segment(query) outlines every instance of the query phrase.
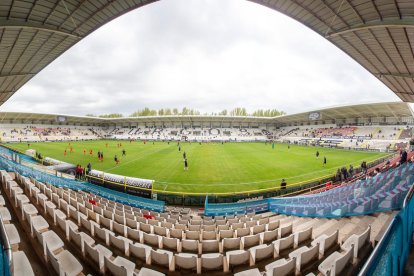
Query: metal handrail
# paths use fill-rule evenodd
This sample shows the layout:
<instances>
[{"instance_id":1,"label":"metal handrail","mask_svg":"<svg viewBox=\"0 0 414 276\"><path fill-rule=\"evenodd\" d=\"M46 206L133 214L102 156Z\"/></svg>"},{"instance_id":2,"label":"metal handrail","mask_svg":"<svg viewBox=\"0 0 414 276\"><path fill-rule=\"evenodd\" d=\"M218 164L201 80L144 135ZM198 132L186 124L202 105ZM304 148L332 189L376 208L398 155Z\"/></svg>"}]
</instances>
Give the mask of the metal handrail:
<instances>
[{"instance_id":1,"label":"metal handrail","mask_svg":"<svg viewBox=\"0 0 414 276\"><path fill-rule=\"evenodd\" d=\"M12 249L9 238L6 231L2 216L0 215L0 231L1 239L3 240L4 244L4 249L7 255L8 259L8 263L10 275L13 275L13 258Z\"/></svg>"},{"instance_id":2,"label":"metal handrail","mask_svg":"<svg viewBox=\"0 0 414 276\"><path fill-rule=\"evenodd\" d=\"M365 263L358 275L363 276L367 275L369 267L371 266L374 259L376 259L379 254L380 250L384 245L389 235L392 228L396 222L396 218L394 217L390 224L388 226L383 236L376 246L366 262ZM407 205L407 204L414 194L414 183L413 183L410 188L404 200L402 209L403 208Z\"/></svg>"},{"instance_id":3,"label":"metal handrail","mask_svg":"<svg viewBox=\"0 0 414 276\"><path fill-rule=\"evenodd\" d=\"M411 199L414 194L414 183L413 183L405 198L403 202L403 208L407 205L409 200Z\"/></svg>"},{"instance_id":4,"label":"metal handrail","mask_svg":"<svg viewBox=\"0 0 414 276\"><path fill-rule=\"evenodd\" d=\"M371 254L368 259L365 263L358 275L359 276L363 276L367 275L369 266L371 265L374 259L378 256L379 252L379 248L381 248L385 242L386 238L389 234L393 225L395 224L396 218L394 217L390 224L388 226L383 236Z\"/></svg>"}]
</instances>

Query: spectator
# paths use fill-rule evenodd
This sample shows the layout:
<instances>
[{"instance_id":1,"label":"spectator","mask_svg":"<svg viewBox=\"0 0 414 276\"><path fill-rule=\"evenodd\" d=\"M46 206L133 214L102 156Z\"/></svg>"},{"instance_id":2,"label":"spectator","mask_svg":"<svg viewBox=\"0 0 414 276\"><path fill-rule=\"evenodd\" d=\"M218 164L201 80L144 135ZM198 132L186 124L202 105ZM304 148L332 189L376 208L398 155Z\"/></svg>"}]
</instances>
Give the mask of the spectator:
<instances>
[{"instance_id":1,"label":"spectator","mask_svg":"<svg viewBox=\"0 0 414 276\"><path fill-rule=\"evenodd\" d=\"M287 183L284 178L283 180L282 178L282 181L280 185L281 189L286 189Z\"/></svg>"},{"instance_id":2,"label":"spectator","mask_svg":"<svg viewBox=\"0 0 414 276\"><path fill-rule=\"evenodd\" d=\"M341 171L338 167L335 177L335 181L340 182L341 180L341 174L342 176Z\"/></svg>"},{"instance_id":3,"label":"spectator","mask_svg":"<svg viewBox=\"0 0 414 276\"><path fill-rule=\"evenodd\" d=\"M403 164L407 162L407 152L404 150L403 149L400 155L400 162L398 163Z\"/></svg>"},{"instance_id":4,"label":"spectator","mask_svg":"<svg viewBox=\"0 0 414 276\"><path fill-rule=\"evenodd\" d=\"M80 165L78 164L76 165L75 174L75 178L79 178L80 173L79 175L79 169Z\"/></svg>"},{"instance_id":5,"label":"spectator","mask_svg":"<svg viewBox=\"0 0 414 276\"><path fill-rule=\"evenodd\" d=\"M348 172L346 168L347 167L342 167L341 170L342 180L345 181L348 179Z\"/></svg>"},{"instance_id":6,"label":"spectator","mask_svg":"<svg viewBox=\"0 0 414 276\"><path fill-rule=\"evenodd\" d=\"M352 178L354 174L354 169L352 165L352 163L349 167L349 178Z\"/></svg>"},{"instance_id":7,"label":"spectator","mask_svg":"<svg viewBox=\"0 0 414 276\"><path fill-rule=\"evenodd\" d=\"M363 161L361 164L361 169L363 174L366 174L367 172L367 166L366 161Z\"/></svg>"}]
</instances>

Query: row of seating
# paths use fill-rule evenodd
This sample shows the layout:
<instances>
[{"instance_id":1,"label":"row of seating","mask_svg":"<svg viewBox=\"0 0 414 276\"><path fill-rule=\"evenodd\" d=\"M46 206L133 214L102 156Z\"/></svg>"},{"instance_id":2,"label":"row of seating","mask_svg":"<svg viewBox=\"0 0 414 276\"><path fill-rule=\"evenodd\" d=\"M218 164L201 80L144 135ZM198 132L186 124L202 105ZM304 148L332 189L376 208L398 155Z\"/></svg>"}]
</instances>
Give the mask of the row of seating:
<instances>
[{"instance_id":1,"label":"row of seating","mask_svg":"<svg viewBox=\"0 0 414 276\"><path fill-rule=\"evenodd\" d=\"M404 164L399 167L365 180L355 182L349 185L336 188L316 194L301 197L281 198L273 198L269 199L269 208L274 212L295 215L317 216L330 217L340 217L348 215L362 214L395 209L400 207L412 181L412 173L414 170L414 164Z\"/></svg>"},{"instance_id":2,"label":"row of seating","mask_svg":"<svg viewBox=\"0 0 414 276\"><path fill-rule=\"evenodd\" d=\"M106 231L106 233L104 233L105 244L109 245L107 246L112 246L122 250L125 254L127 256L128 256L135 251L133 250L137 251L137 248L147 250L143 255L144 256L152 255L154 259L150 259L146 258L146 263L151 263L151 261L158 262L159 262L160 258L159 257L161 256L157 256L162 249L153 250L152 248L148 246L146 247L138 243L134 245L131 240L128 241L126 237L120 236L116 237L112 232ZM57 224L62 224L67 232L68 237L69 239L78 240L78 245L82 248L81 242L80 238L75 238L75 234L73 229L80 225L73 226L75 225L71 224L71 222L69 227L67 227L62 223L59 222L59 216ZM197 248L198 248L198 243L198 241L194 240L184 240L182 241L184 245L184 247L187 241L189 245L188 249L193 250L193 248ZM259 241L259 235L257 235L252 237L252 240L245 238L247 239L243 239L248 243L250 242L251 243L246 246L249 247L258 244L257 241ZM233 239L228 239L230 248L233 247L240 246L240 238L237 238ZM52 213L52 211L48 211L48 210L52 210L52 208L48 209L50 204L45 203L45 204L40 203L41 206L45 206L47 213L53 214ZM183 258L187 255L183 255L179 253L177 253L176 259L178 259L177 263L177 266L180 266L180 263L179 258ZM99 236L99 226L95 223L92 230L96 230L91 232L97 232L97 236ZM156 243L159 241L158 237L155 235L149 235L145 233L143 233L143 238L148 237L156 237ZM230 257L236 253L231 253L227 254L226 253L226 257L228 255L229 260L232 260L236 257ZM77 218L82 217L81 213L78 213L78 216L74 218ZM163 252L164 255L164 253L171 256L172 252L167 253ZM49 194L52 199L52 196L49 191L45 194ZM224 270L228 270L229 269L224 266L223 268ZM85 244L87 243L88 239L84 239ZM171 263L168 264L168 265L170 269ZM148 250L150 250L150 255L149 253L148 255ZM230 266L233 262L230 261ZM27 179L25 183L28 183ZM290 233L291 231L291 225L290 227ZM195 243L197 246L195 247L194 246ZM68 214L70 217L70 212ZM152 242L154 246L154 242L152 241ZM81 251L84 253L84 250ZM27 184L25 185L29 185L31 184ZM94 234L91 235L94 236ZM215 242L218 243L218 241ZM238 245L237 243L238 240Z\"/></svg>"},{"instance_id":3,"label":"row of seating","mask_svg":"<svg viewBox=\"0 0 414 276\"><path fill-rule=\"evenodd\" d=\"M190 140L205 141L240 140L238 141L260 140L265 141L267 136L271 135L271 130L255 128L249 129L251 128L202 128L198 127L190 128L176 128L172 127L166 128L162 127L149 129L145 126L137 126L137 128L116 128L107 132L107 136L113 139L119 139L124 140L129 139L152 140L181 140L183 136Z\"/></svg>"},{"instance_id":4,"label":"row of seating","mask_svg":"<svg viewBox=\"0 0 414 276\"><path fill-rule=\"evenodd\" d=\"M35 275L29 261L24 251L21 251L19 246L21 242L21 239L13 220L10 212L6 205L4 197L0 194L0 216L1 220L0 222L3 226L5 231L12 250L12 267L10 268L14 275L28 275L26 276ZM1 182L6 181L12 180L10 176L4 171L0 171ZM3 250L4 246L1 250Z\"/></svg>"},{"instance_id":5,"label":"row of seating","mask_svg":"<svg viewBox=\"0 0 414 276\"><path fill-rule=\"evenodd\" d=\"M83 268L79 261L74 257L72 253L65 249L65 244L56 233L55 231L51 230L49 224L41 214L36 206L30 203L31 201L24 192L22 188L13 179L2 183L8 197L16 209L18 209L22 219L29 227L31 237L37 239L38 243L42 248L43 254L43 258L52 265L52 266L58 274L65 273L68 275L76 275L82 272ZM44 197L47 197L43 194Z\"/></svg>"},{"instance_id":6,"label":"row of seating","mask_svg":"<svg viewBox=\"0 0 414 276\"><path fill-rule=\"evenodd\" d=\"M111 212L107 212L105 216L98 214L82 205L79 201L79 197L75 200L67 194L63 194L54 187L50 187L59 193L52 195L52 190L47 188L45 184L35 182L45 193L50 198L54 204L58 204L67 214L79 224L93 232L101 226L123 236L132 238L143 243L151 245L158 245L162 241L167 244L175 243L180 244L180 239L197 240L218 240L222 239L222 248L226 249L228 244L234 244L237 240L239 245L250 244L254 241L261 243L274 240L278 235L282 236L292 231L292 225L288 225L279 229L278 232L279 221L270 222L269 224L263 224L248 228L228 229L229 225L223 225L226 229L218 232L212 231L197 231L185 230L185 225L177 224L184 227L180 229L171 229L166 227L158 226L161 223L156 220L144 220L150 224L129 219ZM53 205L51 207L45 204L45 211L52 212ZM260 223L265 223L269 221L268 218L263 220L259 220ZM58 200L59 194L62 194L63 200ZM73 205L67 205L65 199L71 202ZM186 249L186 244L190 244L190 241L183 242ZM211 247L207 242L204 242L205 246ZM93 209L100 208L92 204ZM41 198L39 204L44 205ZM107 211L107 209L100 209L100 211ZM94 219L88 221L87 217ZM193 225L199 228L200 225ZM215 225L205 225L210 227ZM117 209L114 211L121 211Z\"/></svg>"},{"instance_id":7,"label":"row of seating","mask_svg":"<svg viewBox=\"0 0 414 276\"><path fill-rule=\"evenodd\" d=\"M10 171L15 171L42 181L46 183L50 183L57 187L76 189L92 192L108 199L109 199L136 207L144 208L147 210L164 211L165 206L165 202L131 195L118 191L85 182L75 181L74 180L60 177L32 168L33 164L27 166L23 164L12 162L12 152L6 148L0 147L0 166Z\"/></svg>"},{"instance_id":8,"label":"row of seating","mask_svg":"<svg viewBox=\"0 0 414 276\"><path fill-rule=\"evenodd\" d=\"M265 266L266 276L281 275L287 275L300 274L302 270L306 265L323 258L324 254L321 249L325 247L329 243L336 243L338 236L338 231L329 236L323 235L312 241L311 246L305 246L297 249L289 253L288 259L282 258ZM358 255L362 247L368 243L369 240L370 226L361 235L353 235L342 244L339 251L335 251L326 258L319 264L318 269L321 275L328 276L342 275L346 270L348 265L355 265L359 262ZM257 268L248 270L234 274L237 276L262 276L260 272ZM307 275L314 275L313 272Z\"/></svg>"},{"instance_id":9,"label":"row of seating","mask_svg":"<svg viewBox=\"0 0 414 276\"><path fill-rule=\"evenodd\" d=\"M268 201L266 198L261 200L255 200L243 202L235 203L227 203L211 204L207 204L204 212L205 216L226 216L236 214L254 213L265 212L269 210Z\"/></svg>"},{"instance_id":10,"label":"row of seating","mask_svg":"<svg viewBox=\"0 0 414 276\"><path fill-rule=\"evenodd\" d=\"M321 271L332 265L321 265L327 260L341 268L341 257L348 256L349 247L359 248L367 242L361 242L355 246L360 237L352 236L342 246L342 250L332 257L319 257L338 243L338 231L329 236L323 235L312 240L313 229L310 227L293 233L292 229L295 221L292 217L280 216L270 219L255 215L243 215L231 218L223 217L206 218L202 219L193 215L151 212L107 200L91 194L63 189L18 176L18 182L22 183L23 190L39 211L52 219L54 225L64 231L67 241L76 245L83 256L93 259L101 271L122 271L130 275L138 271L134 269L143 262L146 266L163 266L171 271L181 269L203 273L213 269L228 271L237 266L250 267L263 260L268 261L276 260L277 275L284 275L283 272L294 259L296 273L311 264L318 264ZM30 208L16 187L9 190L14 203L29 221ZM33 229L36 237L37 225L43 225L41 219L35 219ZM318 258L312 258L308 261L307 256L313 254L317 246ZM175 230L181 230L181 236L175 238L170 235ZM264 227L264 231L253 234L253 227ZM273 273L273 268L268 266L266 274ZM176 219L175 223L169 223L166 219ZM353 249L353 257L359 254ZM367 231L368 235L364 239L369 240L369 228ZM289 259L280 258L288 254ZM46 257L49 250L46 246ZM219 230L219 226L227 228ZM233 234L227 238L225 234ZM116 252L121 253L115 257ZM223 220L225 224L220 226Z\"/></svg>"},{"instance_id":11,"label":"row of seating","mask_svg":"<svg viewBox=\"0 0 414 276\"><path fill-rule=\"evenodd\" d=\"M1 127L2 132L1 133L2 141L8 142L27 141L51 141L74 140L90 140L99 138L89 128L85 126L65 126L64 128L54 125L19 125L2 124Z\"/></svg>"},{"instance_id":12,"label":"row of seating","mask_svg":"<svg viewBox=\"0 0 414 276\"><path fill-rule=\"evenodd\" d=\"M171 214L176 214L174 215L181 214L186 215L190 213L191 209L189 208L184 208L173 206L166 206L165 211Z\"/></svg>"},{"instance_id":13,"label":"row of seating","mask_svg":"<svg viewBox=\"0 0 414 276\"><path fill-rule=\"evenodd\" d=\"M46 194L41 193L35 185L30 182L27 178L17 175L18 182L22 183L23 190L15 181L9 181L5 183L5 188L10 191L10 197L12 201L18 202L16 206L22 211L22 219L26 221L30 226L32 237L36 238L43 247L44 257L52 266L59 275L77 275L83 271L82 265L76 257L69 251L64 248L65 244L56 233L55 231L49 229L50 227L44 216L40 215L43 213L52 217L55 226L62 227L62 223L58 223L58 217L64 222L64 228L67 242L73 243L81 247L83 253L84 244L91 246L96 245L94 239L85 233L77 231L78 227L74 223L69 220L64 220L65 214L60 210L53 208L54 204L49 199ZM130 265L129 261L121 257L111 258L112 254L101 260L105 265L103 271L106 269L115 275L123 275L118 272L124 270L123 265ZM145 268L136 271L135 266L130 271L130 275L162 275L164 274ZM38 192L29 193L31 191L36 191L37 188ZM101 248L99 244L95 246ZM99 250L94 247L93 249Z\"/></svg>"},{"instance_id":14,"label":"row of seating","mask_svg":"<svg viewBox=\"0 0 414 276\"><path fill-rule=\"evenodd\" d=\"M279 226L278 221L269 222L269 218L265 218L259 219L260 215L250 218L246 217L236 218L225 220L216 220L212 219L202 220L187 220L165 219L169 214L161 214L154 212L145 211L137 213L138 209L134 208L122 210L123 206L118 209L107 206L92 205L81 197L77 198L72 198L67 194L63 194L62 190L59 191L64 200L72 205L71 210L75 208L85 215L94 219L98 224L102 223L111 229L121 229L126 226L129 226L150 234L154 233L170 237L174 237L200 240L205 239L220 239L226 237L242 237L251 234L255 234L273 230ZM58 194L52 195L53 190L58 191L51 185L52 190L46 189L44 184L39 184L39 188L51 197L54 203L58 204ZM143 217L145 214L157 215L154 220L149 220ZM98 198L94 198L95 203L100 205Z\"/></svg>"},{"instance_id":15,"label":"row of seating","mask_svg":"<svg viewBox=\"0 0 414 276\"><path fill-rule=\"evenodd\" d=\"M280 223L280 221L261 220L264 218L258 218L254 221L253 216L248 217L244 215L236 218L225 219L225 226L232 230L234 236L229 239L240 238L239 247L231 248L224 250L220 250L220 246L223 247L224 239L208 240L203 239L203 233L213 232L204 229L212 222L217 230L220 225L216 223L223 218L210 218L200 219L193 216L185 217L185 224L181 224L187 228L182 232L181 239L172 240L171 237L167 237L167 232L175 229L175 224L171 224L171 228L165 227L164 236L154 232L164 223L167 223L166 219L172 218L170 213L154 213L136 209L137 213L143 215L155 215L161 220L144 218L145 221L142 225L149 225L148 234L140 229L141 222L137 222L136 230L126 225L128 216L137 218L143 218L136 215L131 206L129 206L108 201L102 204L103 208L90 202L83 200L87 198L99 199L85 192L78 192L61 189L48 185L34 181L35 185L25 177L20 179L25 186L30 196L36 200L36 204L51 217L55 220L56 225L64 229L69 241L73 242L82 250L83 254L87 254L88 246L94 248L88 242L88 238L80 233L87 235L92 238L97 238L103 241L105 245L98 245L121 251L124 259L141 257L146 264L159 264L161 259L159 254L170 261L160 263L173 270L181 268L183 270L190 261L192 264L195 256L197 265L194 269L200 271L209 270L201 265L203 256L209 254L216 254L223 259L223 265L221 268L225 271L239 265L240 260L248 253L250 261L241 263L240 265L255 263L257 259L260 260L260 255L272 251L275 257L275 250L280 250L280 246L290 242L293 236L293 244L292 249L297 248L295 244L295 236L300 236L296 233L283 237L278 233L286 225L279 226L272 230L268 230L269 225ZM239 237L237 233L238 229L245 229L246 224L253 223L252 227L265 225L265 231L272 232L272 236L276 234L276 240L264 243L260 235L248 233L249 235ZM204 250L199 251L203 241L207 245L210 240L214 246L219 243L218 250L214 253L208 253L204 254ZM127 241L128 240L128 229L141 231L135 244L131 238L131 242ZM194 249L193 253L187 253L192 250L178 250L182 243L186 243L191 246L195 243L199 245ZM24 200L20 199L17 188L15 192L14 200L18 206L24 204ZM170 238L171 244L177 244L177 250L163 248L165 240L167 245ZM104 209L106 215L113 219L107 225L99 224L100 220L110 219L103 215ZM192 235L199 230L198 239L196 234L194 240L188 240L186 234ZM66 216L66 220L62 222L60 211ZM97 207L101 208L101 215L93 209ZM192 226L201 228L198 230L188 230ZM242 245L242 240L253 243L246 245ZM133 254L134 248L139 251L137 254ZM105 269L105 257L103 260L103 269ZM106 269L111 265L107 260ZM98 199L100 204L106 200ZM179 220L185 215L178 215ZM80 230L85 228L89 233ZM82 246L82 239L78 236L84 236ZM88 230L88 225L91 225L91 230ZM242 228L236 227L241 223ZM309 231L312 232L312 229L304 229ZM78 202L81 198L84 202ZM259 237L259 242L257 243L257 237ZM289 238L286 242L284 238ZM255 254L257 250L260 254ZM312 246L307 249L315 247ZM113 230L112 234L109 233Z\"/></svg>"},{"instance_id":16,"label":"row of seating","mask_svg":"<svg viewBox=\"0 0 414 276\"><path fill-rule=\"evenodd\" d=\"M170 270L174 270L175 267L187 269L196 269L199 273L203 266L203 254L199 260L196 254L186 253L177 253L173 255L173 252L160 249L155 250L148 246L137 243L133 244L131 240L129 241L123 237L117 236L110 234L105 237L105 242L108 246L112 246L122 250L126 256L132 255L144 259L147 264L154 263L168 267ZM301 242L311 237L312 229L309 229L290 236L285 239L280 239L269 245L265 244L257 246L254 242L248 246L255 246L248 250L238 249L227 252L225 256L219 254L214 257L219 259L222 257L223 261L214 262L218 264L222 263L223 270L227 271L233 266L249 263L250 265L254 265L255 261L263 256L269 257L269 252L277 256L280 250L284 250L290 247L294 248ZM152 241L152 245L159 246L159 238L154 235L147 235L147 237L157 237ZM295 253L302 255L298 253L306 252L306 248L302 248L302 251ZM70 230L69 236L73 235L73 230ZM308 259L304 258L304 265ZM336 243L338 235L336 231ZM316 246L312 246L313 252ZM303 261L299 265L299 271ZM190 243L199 242L195 240ZM143 233L144 237L147 234ZM181 242L186 242L186 239ZM248 256L247 261L246 260L246 256ZM319 242L318 247L319 250Z\"/></svg>"}]
</instances>

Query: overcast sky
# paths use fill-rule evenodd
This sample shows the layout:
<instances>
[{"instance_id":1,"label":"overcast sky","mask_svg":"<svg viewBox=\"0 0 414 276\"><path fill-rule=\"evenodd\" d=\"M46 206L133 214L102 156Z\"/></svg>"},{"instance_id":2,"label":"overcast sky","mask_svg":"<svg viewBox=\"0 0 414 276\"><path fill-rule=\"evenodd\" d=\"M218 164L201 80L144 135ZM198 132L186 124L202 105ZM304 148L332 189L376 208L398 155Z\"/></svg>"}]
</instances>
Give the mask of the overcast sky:
<instances>
[{"instance_id":1,"label":"overcast sky","mask_svg":"<svg viewBox=\"0 0 414 276\"><path fill-rule=\"evenodd\" d=\"M241 106L249 110L275 108L290 114L328 106L399 100L390 90L353 60L326 40L296 21L265 7L243 0L163 0L131 12L103 26L69 50L36 76L5 103L0 110L72 114L76 115L114 113L128 115L138 109L144 108L191 107L209 113Z\"/></svg>"}]
</instances>

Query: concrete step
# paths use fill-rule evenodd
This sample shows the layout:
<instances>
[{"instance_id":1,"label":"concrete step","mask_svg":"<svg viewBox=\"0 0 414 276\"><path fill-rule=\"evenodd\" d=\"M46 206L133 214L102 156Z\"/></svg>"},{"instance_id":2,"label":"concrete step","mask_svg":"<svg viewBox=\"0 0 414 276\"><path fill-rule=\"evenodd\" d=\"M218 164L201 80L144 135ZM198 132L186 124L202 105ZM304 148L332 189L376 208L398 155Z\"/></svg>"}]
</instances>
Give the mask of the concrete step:
<instances>
[{"instance_id":1,"label":"concrete step","mask_svg":"<svg viewBox=\"0 0 414 276\"><path fill-rule=\"evenodd\" d=\"M365 228L367 227L373 223L377 218L373 216L364 216L360 217L351 217L351 222L362 227L363 225Z\"/></svg>"},{"instance_id":2,"label":"concrete step","mask_svg":"<svg viewBox=\"0 0 414 276\"><path fill-rule=\"evenodd\" d=\"M296 232L305 230L311 227L314 228L314 226L320 223L318 220L319 219L312 219L308 221L299 225L293 227L293 231Z\"/></svg>"},{"instance_id":3,"label":"concrete step","mask_svg":"<svg viewBox=\"0 0 414 276\"><path fill-rule=\"evenodd\" d=\"M324 223L318 224L320 225L315 225L315 227L313 230L313 238L317 238L318 237L322 234L328 229L334 225L335 225L339 222L335 219L330 219Z\"/></svg>"},{"instance_id":4,"label":"concrete step","mask_svg":"<svg viewBox=\"0 0 414 276\"><path fill-rule=\"evenodd\" d=\"M280 219L280 225L286 225L291 224L296 220L299 218L291 216L289 217L285 217L287 218Z\"/></svg>"},{"instance_id":5,"label":"concrete step","mask_svg":"<svg viewBox=\"0 0 414 276\"><path fill-rule=\"evenodd\" d=\"M341 243L351 236L353 234L359 234L359 232L364 232L360 230L363 229L351 222L348 222L339 229L339 237L338 239L340 243Z\"/></svg>"},{"instance_id":6,"label":"concrete step","mask_svg":"<svg viewBox=\"0 0 414 276\"><path fill-rule=\"evenodd\" d=\"M280 220L287 217L285 216L287 215L280 214L279 215L273 216L269 218L269 221L273 221Z\"/></svg>"},{"instance_id":7,"label":"concrete step","mask_svg":"<svg viewBox=\"0 0 414 276\"><path fill-rule=\"evenodd\" d=\"M327 228L319 234L321 235L323 234L330 235L336 231L341 229L343 227L348 223L349 223L347 219L345 219L337 221L337 223L333 224L331 227Z\"/></svg>"},{"instance_id":8,"label":"concrete step","mask_svg":"<svg viewBox=\"0 0 414 276\"><path fill-rule=\"evenodd\" d=\"M370 241L375 244L381 239L385 232L389 224L390 224L396 213L397 212L387 213L380 213L377 218L371 225L371 232Z\"/></svg>"},{"instance_id":9,"label":"concrete step","mask_svg":"<svg viewBox=\"0 0 414 276\"><path fill-rule=\"evenodd\" d=\"M310 218L306 218L303 217L299 218L295 220L292 222L293 226L294 229L295 227L303 224L310 220Z\"/></svg>"},{"instance_id":10,"label":"concrete step","mask_svg":"<svg viewBox=\"0 0 414 276\"><path fill-rule=\"evenodd\" d=\"M273 213L275 212L266 212L261 214L262 216L262 218L266 218L269 217L269 219L277 214Z\"/></svg>"}]
</instances>

